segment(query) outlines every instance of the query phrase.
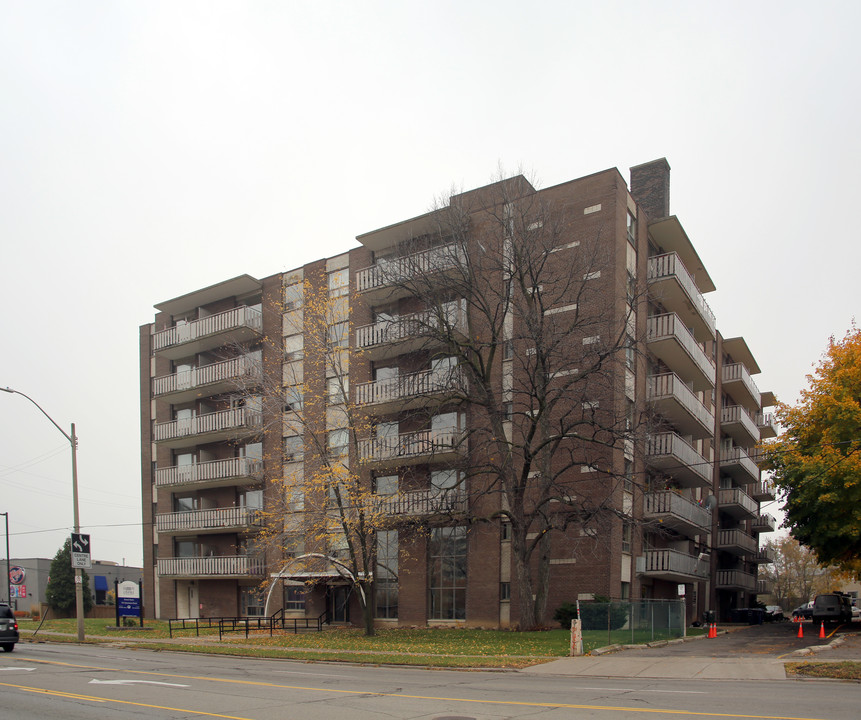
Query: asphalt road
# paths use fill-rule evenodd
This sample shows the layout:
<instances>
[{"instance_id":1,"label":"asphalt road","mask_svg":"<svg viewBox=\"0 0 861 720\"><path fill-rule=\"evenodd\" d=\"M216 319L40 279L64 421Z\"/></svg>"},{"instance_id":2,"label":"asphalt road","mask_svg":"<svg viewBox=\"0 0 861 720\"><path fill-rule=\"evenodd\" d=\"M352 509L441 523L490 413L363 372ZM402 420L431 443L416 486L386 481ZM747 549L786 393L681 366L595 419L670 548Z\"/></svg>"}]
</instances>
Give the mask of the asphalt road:
<instances>
[{"instance_id":1,"label":"asphalt road","mask_svg":"<svg viewBox=\"0 0 861 720\"><path fill-rule=\"evenodd\" d=\"M556 720L563 718L664 718L695 717L797 720L857 720L859 703L858 684L825 682L681 680L536 676L519 672L462 672L249 659L47 643L20 645L14 653L0 655L0 718L95 720L138 717L175 720L199 717L263 720L357 720L384 718L434 720L506 718Z\"/></svg>"}]
</instances>

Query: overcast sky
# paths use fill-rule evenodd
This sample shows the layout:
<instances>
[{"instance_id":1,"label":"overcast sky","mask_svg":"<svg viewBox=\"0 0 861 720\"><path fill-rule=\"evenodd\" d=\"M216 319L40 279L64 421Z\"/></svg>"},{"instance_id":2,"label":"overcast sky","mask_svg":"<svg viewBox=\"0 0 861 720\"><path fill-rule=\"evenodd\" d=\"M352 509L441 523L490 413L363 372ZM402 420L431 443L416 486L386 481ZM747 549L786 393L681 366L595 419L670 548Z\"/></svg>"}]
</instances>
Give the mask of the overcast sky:
<instances>
[{"instance_id":1,"label":"overcast sky","mask_svg":"<svg viewBox=\"0 0 861 720\"><path fill-rule=\"evenodd\" d=\"M513 174L522 167L544 187L615 166L628 178L628 167L665 156L672 167L671 211L680 218L718 289L707 296L724 337L745 336L762 369L757 384L793 402L832 333L842 337L859 308L859 58L857 40L861 2L471 2L184 2L0 1L0 220L2 316L0 383L31 395L66 430L77 423L81 520L96 559L141 563L138 326L153 319L153 304L243 273L263 277L354 248L356 235L423 213L453 185L468 189L487 183L500 167ZM0 393L0 512L9 512L12 557L52 557L73 525L69 442L23 397Z\"/></svg>"}]
</instances>

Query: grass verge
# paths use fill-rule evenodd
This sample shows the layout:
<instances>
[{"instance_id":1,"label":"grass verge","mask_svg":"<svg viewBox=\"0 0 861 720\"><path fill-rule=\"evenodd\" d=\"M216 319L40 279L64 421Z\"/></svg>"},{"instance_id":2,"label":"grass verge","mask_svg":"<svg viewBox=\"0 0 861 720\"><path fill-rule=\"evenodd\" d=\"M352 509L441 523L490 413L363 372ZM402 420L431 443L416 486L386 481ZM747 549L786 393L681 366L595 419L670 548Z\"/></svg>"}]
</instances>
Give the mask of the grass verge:
<instances>
[{"instance_id":1,"label":"grass verge","mask_svg":"<svg viewBox=\"0 0 861 720\"><path fill-rule=\"evenodd\" d=\"M798 677L852 680L861 681L861 662L855 661L834 661L828 662L813 661L785 664L787 674Z\"/></svg>"}]
</instances>

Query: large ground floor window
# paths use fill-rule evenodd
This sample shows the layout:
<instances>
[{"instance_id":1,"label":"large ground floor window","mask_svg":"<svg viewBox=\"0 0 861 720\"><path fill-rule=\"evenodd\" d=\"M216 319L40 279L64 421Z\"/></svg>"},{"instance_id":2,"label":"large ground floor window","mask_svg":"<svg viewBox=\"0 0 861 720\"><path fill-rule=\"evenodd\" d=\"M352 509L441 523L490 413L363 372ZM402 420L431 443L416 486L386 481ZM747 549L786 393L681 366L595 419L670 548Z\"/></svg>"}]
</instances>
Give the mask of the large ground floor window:
<instances>
[{"instance_id":1,"label":"large ground floor window","mask_svg":"<svg viewBox=\"0 0 861 720\"><path fill-rule=\"evenodd\" d=\"M398 531L393 529L388 531L378 531L376 549L377 564L374 576L375 608L375 618L393 619L398 617Z\"/></svg>"},{"instance_id":2,"label":"large ground floor window","mask_svg":"<svg viewBox=\"0 0 861 720\"><path fill-rule=\"evenodd\" d=\"M465 525L453 527L432 528L429 547L429 588L430 598L429 619L456 620L466 618L466 569L467 541Z\"/></svg>"}]
</instances>

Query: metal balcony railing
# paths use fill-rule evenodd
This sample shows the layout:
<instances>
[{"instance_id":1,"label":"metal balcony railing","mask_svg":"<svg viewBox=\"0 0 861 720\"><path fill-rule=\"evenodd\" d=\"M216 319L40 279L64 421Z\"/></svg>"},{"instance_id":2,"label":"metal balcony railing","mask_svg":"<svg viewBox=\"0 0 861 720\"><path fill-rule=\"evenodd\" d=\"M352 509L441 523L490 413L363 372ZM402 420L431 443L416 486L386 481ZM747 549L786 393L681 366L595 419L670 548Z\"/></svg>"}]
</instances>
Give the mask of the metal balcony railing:
<instances>
[{"instance_id":1,"label":"metal balcony railing","mask_svg":"<svg viewBox=\"0 0 861 720\"><path fill-rule=\"evenodd\" d=\"M182 532L197 532L217 530L226 530L232 528L250 528L263 525L262 514L257 510L244 507L227 507L223 508L214 508L192 511L187 511L157 514L156 519L156 528L159 533Z\"/></svg>"},{"instance_id":2,"label":"metal balcony railing","mask_svg":"<svg viewBox=\"0 0 861 720\"><path fill-rule=\"evenodd\" d=\"M154 438L155 442L223 431L260 428L262 424L262 412L244 407L230 409L162 423L155 423L154 428Z\"/></svg>"},{"instance_id":3,"label":"metal balcony railing","mask_svg":"<svg viewBox=\"0 0 861 720\"><path fill-rule=\"evenodd\" d=\"M718 490L718 503L723 510L729 506L738 506L744 515L755 516L758 510L758 503L740 488L726 488Z\"/></svg>"},{"instance_id":4,"label":"metal balcony railing","mask_svg":"<svg viewBox=\"0 0 861 720\"><path fill-rule=\"evenodd\" d=\"M358 453L360 462L378 462L396 460L408 460L414 458L444 454L449 454L460 450L465 436L463 431L454 430L427 430L402 434L392 437L378 437L360 440L358 444Z\"/></svg>"},{"instance_id":5,"label":"metal balcony railing","mask_svg":"<svg viewBox=\"0 0 861 720\"><path fill-rule=\"evenodd\" d=\"M760 429L761 437L764 438L772 438L777 436L778 432L778 427L777 422L773 413L758 413L755 418L756 425Z\"/></svg>"},{"instance_id":6,"label":"metal balcony railing","mask_svg":"<svg viewBox=\"0 0 861 720\"><path fill-rule=\"evenodd\" d=\"M242 356L236 358L191 369L165 376L158 377L153 380L153 394L157 396L187 390L203 387L221 382L230 381L262 379L262 370L259 364L254 362L248 357Z\"/></svg>"},{"instance_id":7,"label":"metal balcony railing","mask_svg":"<svg viewBox=\"0 0 861 720\"><path fill-rule=\"evenodd\" d=\"M713 432L714 424L714 416L697 397L693 391L674 373L666 373L647 377L647 401L657 403L667 399L672 399L687 413L698 422L704 432Z\"/></svg>"},{"instance_id":8,"label":"metal balcony railing","mask_svg":"<svg viewBox=\"0 0 861 720\"><path fill-rule=\"evenodd\" d=\"M157 571L160 576L199 577L234 577L263 576L265 569L265 564L262 559L243 555L234 556L188 557L159 558L157 562Z\"/></svg>"},{"instance_id":9,"label":"metal balcony railing","mask_svg":"<svg viewBox=\"0 0 861 720\"><path fill-rule=\"evenodd\" d=\"M757 547L757 540L752 536L739 529L723 529L718 531L717 547L724 549L735 549L742 552L742 554L755 554Z\"/></svg>"},{"instance_id":10,"label":"metal balcony railing","mask_svg":"<svg viewBox=\"0 0 861 720\"><path fill-rule=\"evenodd\" d=\"M700 292L693 278L676 252L672 252L648 258L648 282L655 282L665 278L674 277L686 294L688 299L713 337L715 333L716 325L715 315Z\"/></svg>"},{"instance_id":11,"label":"metal balcony railing","mask_svg":"<svg viewBox=\"0 0 861 720\"><path fill-rule=\"evenodd\" d=\"M711 528L712 514L709 510L682 496L675 492L668 491L649 493L644 496L645 505L644 509L646 517L660 517L665 515L677 518L685 523L697 527L708 533Z\"/></svg>"},{"instance_id":12,"label":"metal balcony railing","mask_svg":"<svg viewBox=\"0 0 861 720\"><path fill-rule=\"evenodd\" d=\"M739 383L746 389L751 406L760 407L761 399L761 394L756 384L745 366L741 363L735 363L724 365L722 369L722 382L730 394L737 399L737 395L733 392L733 385Z\"/></svg>"},{"instance_id":13,"label":"metal balcony railing","mask_svg":"<svg viewBox=\"0 0 861 720\"><path fill-rule=\"evenodd\" d=\"M448 370L442 371L427 370L397 376L392 378L359 384L356 388L356 405L371 405L392 402L417 397L435 395L445 392L452 392L462 387L463 383L463 374L456 370Z\"/></svg>"},{"instance_id":14,"label":"metal balcony railing","mask_svg":"<svg viewBox=\"0 0 861 720\"><path fill-rule=\"evenodd\" d=\"M409 280L420 276L446 270L456 267L465 261L465 257L460 247L455 244L451 244L408 255L404 257L378 261L375 265L359 271L356 276L357 288L360 293Z\"/></svg>"},{"instance_id":15,"label":"metal balcony railing","mask_svg":"<svg viewBox=\"0 0 861 720\"><path fill-rule=\"evenodd\" d=\"M242 478L261 479L263 470L263 462L257 459L247 458L230 458L187 465L176 466L155 469L155 483L157 487L163 487L201 483L206 484L234 478Z\"/></svg>"},{"instance_id":16,"label":"metal balcony railing","mask_svg":"<svg viewBox=\"0 0 861 720\"><path fill-rule=\"evenodd\" d=\"M736 469L742 470L741 477L750 483L757 482L760 476L759 468L755 462L750 458L745 450L740 447L734 446L729 447L723 446L720 451L720 465L721 469L735 476L739 475Z\"/></svg>"},{"instance_id":17,"label":"metal balcony railing","mask_svg":"<svg viewBox=\"0 0 861 720\"><path fill-rule=\"evenodd\" d=\"M745 407L738 405L733 405L722 408L721 413L721 424L727 426L733 425L741 427L749 438L755 443L760 437L760 431L756 424L754 419ZM728 431L737 439L737 433Z\"/></svg>"},{"instance_id":18,"label":"metal balcony railing","mask_svg":"<svg viewBox=\"0 0 861 720\"><path fill-rule=\"evenodd\" d=\"M153 348L155 352L174 346L245 327L258 333L262 332L262 313L260 309L246 306L242 306L156 332L152 336Z\"/></svg>"},{"instance_id":19,"label":"metal balcony railing","mask_svg":"<svg viewBox=\"0 0 861 720\"><path fill-rule=\"evenodd\" d=\"M356 329L356 344L361 349L366 349L414 338L428 337L438 330L441 321L435 313L424 311L396 317L389 320L379 321L369 325L361 326ZM465 326L465 317L459 306L445 311L444 323L462 331Z\"/></svg>"},{"instance_id":20,"label":"metal balcony railing","mask_svg":"<svg viewBox=\"0 0 861 720\"><path fill-rule=\"evenodd\" d=\"M753 519L751 526L754 531L761 532L773 532L776 528L776 519L770 513L758 513L756 518Z\"/></svg>"},{"instance_id":21,"label":"metal balcony railing","mask_svg":"<svg viewBox=\"0 0 861 720\"><path fill-rule=\"evenodd\" d=\"M655 574L674 575L704 579L708 577L709 569L709 562L694 556L671 549L647 550L644 555L643 572Z\"/></svg>"},{"instance_id":22,"label":"metal balcony railing","mask_svg":"<svg viewBox=\"0 0 861 720\"><path fill-rule=\"evenodd\" d=\"M646 445L646 454L647 462L664 470L685 486L702 486L711 483L711 464L688 443L676 433L669 432L652 435L647 438Z\"/></svg>"},{"instance_id":23,"label":"metal balcony railing","mask_svg":"<svg viewBox=\"0 0 861 720\"><path fill-rule=\"evenodd\" d=\"M753 485L750 493L753 498L760 502L768 501L772 501L776 499L776 492L775 487L771 481L761 481Z\"/></svg>"},{"instance_id":24,"label":"metal balcony railing","mask_svg":"<svg viewBox=\"0 0 861 720\"><path fill-rule=\"evenodd\" d=\"M648 317L647 322L647 342L655 344L668 341L672 338L709 386L714 386L716 371L714 364L675 312ZM676 356L670 353L660 353L656 347L655 351L669 366L675 370Z\"/></svg>"},{"instance_id":25,"label":"metal balcony railing","mask_svg":"<svg viewBox=\"0 0 861 720\"><path fill-rule=\"evenodd\" d=\"M415 516L465 512L467 503L465 493L454 490L424 490L422 491L411 491L390 496L384 496L379 499L380 509L387 514Z\"/></svg>"},{"instance_id":26,"label":"metal balcony railing","mask_svg":"<svg viewBox=\"0 0 861 720\"><path fill-rule=\"evenodd\" d=\"M756 576L739 570L718 570L716 580L717 587L739 589L750 591L754 591L756 587Z\"/></svg>"}]
</instances>

